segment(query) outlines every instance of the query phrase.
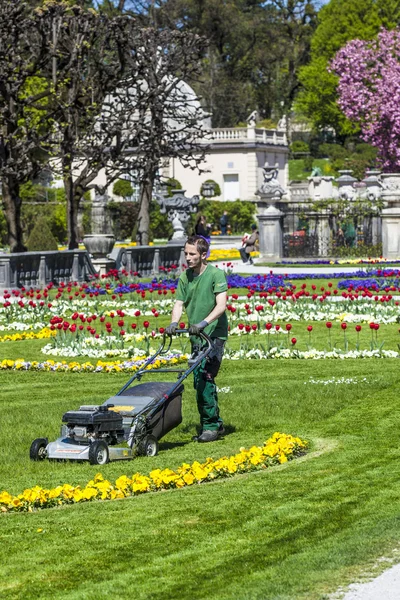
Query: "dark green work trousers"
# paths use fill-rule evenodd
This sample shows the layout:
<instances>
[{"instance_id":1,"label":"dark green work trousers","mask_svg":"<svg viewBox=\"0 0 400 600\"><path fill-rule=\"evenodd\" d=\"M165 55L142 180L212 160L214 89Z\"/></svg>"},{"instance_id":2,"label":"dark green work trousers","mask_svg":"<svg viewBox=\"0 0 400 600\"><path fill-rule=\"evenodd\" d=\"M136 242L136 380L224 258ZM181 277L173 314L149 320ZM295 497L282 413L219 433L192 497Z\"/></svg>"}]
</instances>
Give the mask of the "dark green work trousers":
<instances>
[{"instance_id":1,"label":"dark green work trousers","mask_svg":"<svg viewBox=\"0 0 400 600\"><path fill-rule=\"evenodd\" d=\"M215 379L220 368L223 354L225 341L218 338L212 339L213 350L201 363L193 372L194 376L194 387L196 391L196 395L198 410L200 417L201 430L217 430L221 427L223 423L219 413L217 387L215 383ZM196 355L202 347L192 342L192 355Z\"/></svg>"}]
</instances>

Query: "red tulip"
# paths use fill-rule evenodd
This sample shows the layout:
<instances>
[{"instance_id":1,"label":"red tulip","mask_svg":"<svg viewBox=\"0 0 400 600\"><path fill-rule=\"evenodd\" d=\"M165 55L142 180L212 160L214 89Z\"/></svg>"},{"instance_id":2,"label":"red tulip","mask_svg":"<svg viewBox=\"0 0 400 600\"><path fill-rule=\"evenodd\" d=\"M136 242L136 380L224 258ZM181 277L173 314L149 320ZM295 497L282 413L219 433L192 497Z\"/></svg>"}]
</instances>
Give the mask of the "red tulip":
<instances>
[{"instance_id":1,"label":"red tulip","mask_svg":"<svg viewBox=\"0 0 400 600\"><path fill-rule=\"evenodd\" d=\"M326 327L329 329L333 328L332 327L332 323L330 322L326 322Z\"/></svg>"},{"instance_id":2,"label":"red tulip","mask_svg":"<svg viewBox=\"0 0 400 600\"><path fill-rule=\"evenodd\" d=\"M258 325L254 324L250 327L254 330L252 331L256 331L257 330L257 326Z\"/></svg>"},{"instance_id":3,"label":"red tulip","mask_svg":"<svg viewBox=\"0 0 400 600\"><path fill-rule=\"evenodd\" d=\"M360 332L362 328L361 325L356 325L355 329L356 329L357 332Z\"/></svg>"},{"instance_id":4,"label":"red tulip","mask_svg":"<svg viewBox=\"0 0 400 600\"><path fill-rule=\"evenodd\" d=\"M185 324L184 322L180 322L179 324L179 328L181 329L185 329Z\"/></svg>"},{"instance_id":5,"label":"red tulip","mask_svg":"<svg viewBox=\"0 0 400 600\"><path fill-rule=\"evenodd\" d=\"M374 328L376 331L379 330L380 325L377 323L375 323L374 326Z\"/></svg>"},{"instance_id":6,"label":"red tulip","mask_svg":"<svg viewBox=\"0 0 400 600\"><path fill-rule=\"evenodd\" d=\"M341 322L341 328L344 330L348 329L347 328L347 323L343 322L342 324Z\"/></svg>"},{"instance_id":7,"label":"red tulip","mask_svg":"<svg viewBox=\"0 0 400 600\"><path fill-rule=\"evenodd\" d=\"M244 324L240 323L238 325L239 330L243 331L242 330L244 329ZM399 331L400 333L400 330Z\"/></svg>"},{"instance_id":8,"label":"red tulip","mask_svg":"<svg viewBox=\"0 0 400 600\"><path fill-rule=\"evenodd\" d=\"M148 328L150 324L149 321L145 321L144 320L143 325L146 329Z\"/></svg>"},{"instance_id":9,"label":"red tulip","mask_svg":"<svg viewBox=\"0 0 400 600\"><path fill-rule=\"evenodd\" d=\"M288 332L292 329L292 325L289 323L286 324L286 329Z\"/></svg>"},{"instance_id":10,"label":"red tulip","mask_svg":"<svg viewBox=\"0 0 400 600\"><path fill-rule=\"evenodd\" d=\"M166 328L160 327L159 329L159 333L162 334L164 333L165 329Z\"/></svg>"},{"instance_id":11,"label":"red tulip","mask_svg":"<svg viewBox=\"0 0 400 600\"><path fill-rule=\"evenodd\" d=\"M297 340L294 336L291 340L292 345L295 345L297 342Z\"/></svg>"},{"instance_id":12,"label":"red tulip","mask_svg":"<svg viewBox=\"0 0 400 600\"><path fill-rule=\"evenodd\" d=\"M265 327L268 331L272 328L272 324L269 322L267 323L266 323Z\"/></svg>"},{"instance_id":13,"label":"red tulip","mask_svg":"<svg viewBox=\"0 0 400 600\"><path fill-rule=\"evenodd\" d=\"M313 326L309 325L307 327L308 332L311 332L313 330Z\"/></svg>"},{"instance_id":14,"label":"red tulip","mask_svg":"<svg viewBox=\"0 0 400 600\"><path fill-rule=\"evenodd\" d=\"M132 323L131 326L131 327L134 331L137 327L137 324L136 323Z\"/></svg>"}]
</instances>

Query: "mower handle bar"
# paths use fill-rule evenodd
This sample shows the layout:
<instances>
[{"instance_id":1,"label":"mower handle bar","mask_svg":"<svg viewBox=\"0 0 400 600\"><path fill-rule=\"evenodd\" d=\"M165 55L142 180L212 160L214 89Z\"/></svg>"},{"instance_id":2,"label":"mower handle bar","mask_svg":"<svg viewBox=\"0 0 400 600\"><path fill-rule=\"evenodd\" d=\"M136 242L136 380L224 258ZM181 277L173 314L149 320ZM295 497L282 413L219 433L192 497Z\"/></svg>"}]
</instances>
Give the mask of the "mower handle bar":
<instances>
[{"instance_id":1,"label":"mower handle bar","mask_svg":"<svg viewBox=\"0 0 400 600\"><path fill-rule=\"evenodd\" d=\"M150 356L139 371L133 375L125 385L117 392L116 396L121 395L131 384L136 379L140 379L144 372L149 373L146 369L157 357L168 352L172 343L172 336L164 333L162 343L156 352ZM209 355L212 350L212 345L211 338L201 330L199 336L206 344L206 348L198 354L194 363L186 370L182 374L174 384L166 395L170 396L201 362L205 358ZM186 328L177 330L176 334L177 336L181 334L189 333L189 329ZM166 344L166 337L169 337L169 343L167 349L163 350Z\"/></svg>"}]
</instances>

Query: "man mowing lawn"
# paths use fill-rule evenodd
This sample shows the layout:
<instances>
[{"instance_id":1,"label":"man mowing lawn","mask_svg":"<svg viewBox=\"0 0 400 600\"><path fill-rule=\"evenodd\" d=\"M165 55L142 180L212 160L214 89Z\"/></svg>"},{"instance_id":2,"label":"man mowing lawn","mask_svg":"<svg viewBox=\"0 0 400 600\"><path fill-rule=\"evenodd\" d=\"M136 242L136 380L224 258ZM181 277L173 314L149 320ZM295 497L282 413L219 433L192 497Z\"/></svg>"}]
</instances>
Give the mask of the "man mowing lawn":
<instances>
[{"instance_id":1,"label":"man mowing lawn","mask_svg":"<svg viewBox=\"0 0 400 600\"><path fill-rule=\"evenodd\" d=\"M176 295L176 300L172 311L171 322L165 331L169 335L175 335L184 307L189 321L189 332L191 336L192 354L196 355L201 349L201 342L198 336L202 330L212 339L213 350L194 371L194 387L196 391L197 403L200 419L201 431L194 439L200 442L211 442L216 440L225 433L223 423L219 413L217 391L215 380L221 364L225 342L228 334L228 322L226 314L227 290L228 288L225 273L217 268L207 263L206 258L209 248L208 244L201 236L192 236L187 239L184 250L188 269L180 275Z\"/></svg>"}]
</instances>

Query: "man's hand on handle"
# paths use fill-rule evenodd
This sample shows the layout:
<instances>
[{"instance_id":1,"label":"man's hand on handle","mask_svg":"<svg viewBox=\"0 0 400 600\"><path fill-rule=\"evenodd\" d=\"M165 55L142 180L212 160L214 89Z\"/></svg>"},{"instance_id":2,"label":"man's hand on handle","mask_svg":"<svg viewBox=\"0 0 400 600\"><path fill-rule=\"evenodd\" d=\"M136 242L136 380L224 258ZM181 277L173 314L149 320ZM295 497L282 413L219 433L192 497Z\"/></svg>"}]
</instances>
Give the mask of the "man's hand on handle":
<instances>
[{"instance_id":1,"label":"man's hand on handle","mask_svg":"<svg viewBox=\"0 0 400 600\"><path fill-rule=\"evenodd\" d=\"M194 324L189 327L189 334L194 336L198 336L201 332L208 324L208 323L205 319L197 324Z\"/></svg>"},{"instance_id":2,"label":"man's hand on handle","mask_svg":"<svg viewBox=\"0 0 400 600\"><path fill-rule=\"evenodd\" d=\"M171 336L175 335L178 328L178 323L176 322L172 322L166 327L165 332L165 334Z\"/></svg>"}]
</instances>

